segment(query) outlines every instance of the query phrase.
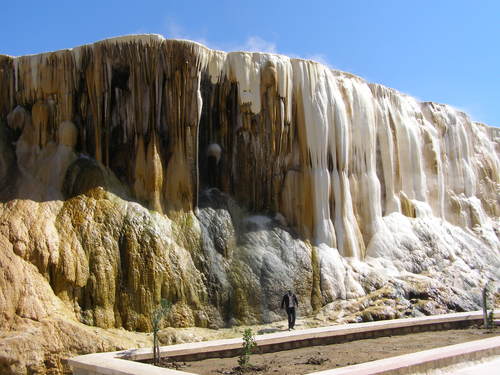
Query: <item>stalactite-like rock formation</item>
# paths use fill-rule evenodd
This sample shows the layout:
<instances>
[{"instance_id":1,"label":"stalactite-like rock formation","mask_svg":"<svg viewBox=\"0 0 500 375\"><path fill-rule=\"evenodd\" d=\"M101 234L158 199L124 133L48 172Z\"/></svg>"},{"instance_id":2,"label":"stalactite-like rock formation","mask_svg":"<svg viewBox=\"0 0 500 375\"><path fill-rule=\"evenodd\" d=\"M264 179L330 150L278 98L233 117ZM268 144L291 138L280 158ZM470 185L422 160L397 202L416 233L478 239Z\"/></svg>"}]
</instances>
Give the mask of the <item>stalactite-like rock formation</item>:
<instances>
[{"instance_id":1,"label":"stalactite-like rock formation","mask_svg":"<svg viewBox=\"0 0 500 375\"><path fill-rule=\"evenodd\" d=\"M498 129L471 121L467 115L446 105L423 103L393 90L310 61L260 53L214 51L193 42L164 39L156 34L116 38L63 51L20 57L0 56L0 320L3 326L18 327L58 316L96 326L149 330L149 314L162 296L175 303L169 323L173 326L221 326L235 323L277 320L280 294L291 286L299 292L305 314L347 300L370 298L387 301L387 288L394 291L391 307L363 309L363 319L474 308L484 280L499 277L500 162Z\"/></svg>"}]
</instances>

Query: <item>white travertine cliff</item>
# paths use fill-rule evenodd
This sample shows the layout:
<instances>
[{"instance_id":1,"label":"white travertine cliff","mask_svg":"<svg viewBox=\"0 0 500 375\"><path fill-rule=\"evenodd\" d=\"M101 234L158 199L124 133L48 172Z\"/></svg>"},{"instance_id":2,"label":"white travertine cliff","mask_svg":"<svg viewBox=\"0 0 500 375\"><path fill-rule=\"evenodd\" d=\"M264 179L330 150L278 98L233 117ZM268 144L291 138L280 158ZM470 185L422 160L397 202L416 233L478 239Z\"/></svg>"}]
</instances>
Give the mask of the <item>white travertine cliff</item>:
<instances>
[{"instance_id":1,"label":"white travertine cliff","mask_svg":"<svg viewBox=\"0 0 500 375\"><path fill-rule=\"evenodd\" d=\"M64 371L64 355L130 346L130 341L118 339L111 329L150 330L149 316L162 297L174 302L168 324L173 327L215 327L278 321L281 292L293 287L301 301L301 313L325 322L370 320L477 309L485 282L500 279L500 137L498 129L474 122L464 113L446 105L425 102L315 62L264 53L214 51L194 42L164 39L156 34L115 38L62 51L19 57L0 56L0 325L6 328L0 341L0 372L13 373ZM96 338L90 326L109 330ZM55 340L39 342L44 335L53 335ZM77 330L84 341L71 337Z\"/></svg>"}]
</instances>

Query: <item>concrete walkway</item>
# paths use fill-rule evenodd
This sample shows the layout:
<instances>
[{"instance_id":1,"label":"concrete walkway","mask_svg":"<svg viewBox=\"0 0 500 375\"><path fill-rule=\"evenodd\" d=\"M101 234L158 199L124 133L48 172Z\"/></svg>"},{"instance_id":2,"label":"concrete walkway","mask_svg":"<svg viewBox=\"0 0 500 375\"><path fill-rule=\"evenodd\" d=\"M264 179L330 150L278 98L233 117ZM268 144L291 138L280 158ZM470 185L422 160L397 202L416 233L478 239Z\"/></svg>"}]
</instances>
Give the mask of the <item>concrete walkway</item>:
<instances>
[{"instance_id":1,"label":"concrete walkway","mask_svg":"<svg viewBox=\"0 0 500 375\"><path fill-rule=\"evenodd\" d=\"M313 345L322 345L359 339L429 330L436 330L482 323L483 316L481 311L448 314L416 318L349 324L267 334L255 336L261 352L272 352ZM500 354L500 336L488 339L447 347L449 352L443 352L442 348L432 349L437 352L426 353L421 352L389 359L356 365L361 367L350 366L354 372L347 372L347 367L321 372L321 374L355 374L359 375L378 374L411 374L403 369L393 369L392 362L412 364L416 369L420 363L434 363L425 365L426 370L456 364L456 360L466 361L482 359L486 354L491 355ZM153 358L151 347L114 352L90 354L72 358L68 360L74 375L188 375L190 373L157 367L136 361L149 360ZM242 344L242 338L189 343L160 347L160 354L180 361L219 357L230 357L239 355ZM374 372L369 369L376 362L380 362L382 367ZM384 369L397 372L379 372ZM467 359L462 353L468 353ZM500 313L497 309L496 314Z\"/></svg>"},{"instance_id":2,"label":"concrete walkway","mask_svg":"<svg viewBox=\"0 0 500 375\"><path fill-rule=\"evenodd\" d=\"M458 369L454 369L449 371L444 371L440 374L445 375L496 375L500 374L500 356L497 356L492 359L482 363L476 364Z\"/></svg>"},{"instance_id":3,"label":"concrete walkway","mask_svg":"<svg viewBox=\"0 0 500 375\"><path fill-rule=\"evenodd\" d=\"M437 348L399 356L391 357L383 359L340 368L311 373L307 375L382 375L423 374L427 373L435 369L451 366L464 362L477 361L500 354L500 336ZM476 375L484 374L476 371Z\"/></svg>"}]
</instances>

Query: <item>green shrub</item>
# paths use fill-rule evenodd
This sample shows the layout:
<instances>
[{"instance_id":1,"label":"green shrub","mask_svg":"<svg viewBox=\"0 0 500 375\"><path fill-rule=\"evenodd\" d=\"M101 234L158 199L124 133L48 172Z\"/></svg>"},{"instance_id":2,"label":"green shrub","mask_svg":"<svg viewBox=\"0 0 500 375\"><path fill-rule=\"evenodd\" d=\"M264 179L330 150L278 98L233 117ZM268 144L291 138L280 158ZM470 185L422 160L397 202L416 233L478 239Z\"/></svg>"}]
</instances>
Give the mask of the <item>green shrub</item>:
<instances>
[{"instance_id":1,"label":"green shrub","mask_svg":"<svg viewBox=\"0 0 500 375\"><path fill-rule=\"evenodd\" d=\"M244 369L250 366L250 356L257 345L254 335L251 329L249 328L244 331L243 336L243 341L242 350L238 360L238 363L241 369Z\"/></svg>"},{"instance_id":2,"label":"green shrub","mask_svg":"<svg viewBox=\"0 0 500 375\"><path fill-rule=\"evenodd\" d=\"M484 328L489 329L494 328L494 304L492 300L493 299L491 291L490 282L487 282L483 289L482 298L483 296L483 308L484 324Z\"/></svg>"},{"instance_id":3,"label":"green shrub","mask_svg":"<svg viewBox=\"0 0 500 375\"><path fill-rule=\"evenodd\" d=\"M172 306L170 302L166 299L162 299L159 306L152 312L151 316L151 320L153 332L153 365L159 365L160 361L160 353L159 346L158 333L161 327L161 324L165 316L167 316L170 311Z\"/></svg>"}]
</instances>

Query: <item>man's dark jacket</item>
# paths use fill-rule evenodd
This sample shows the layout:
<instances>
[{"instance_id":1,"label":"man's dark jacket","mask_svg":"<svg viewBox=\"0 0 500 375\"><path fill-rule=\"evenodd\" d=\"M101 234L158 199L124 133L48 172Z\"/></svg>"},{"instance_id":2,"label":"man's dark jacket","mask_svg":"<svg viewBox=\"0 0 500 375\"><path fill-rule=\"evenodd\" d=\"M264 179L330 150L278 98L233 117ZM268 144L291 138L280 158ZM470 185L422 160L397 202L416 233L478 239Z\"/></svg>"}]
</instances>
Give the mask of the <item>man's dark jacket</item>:
<instances>
[{"instance_id":1,"label":"man's dark jacket","mask_svg":"<svg viewBox=\"0 0 500 375\"><path fill-rule=\"evenodd\" d=\"M281 305L281 308L288 308L289 306L289 297L288 293L283 296L283 297ZM298 302L297 298L295 294L293 294L292 293L291 298L293 298L294 306L298 306Z\"/></svg>"}]
</instances>

